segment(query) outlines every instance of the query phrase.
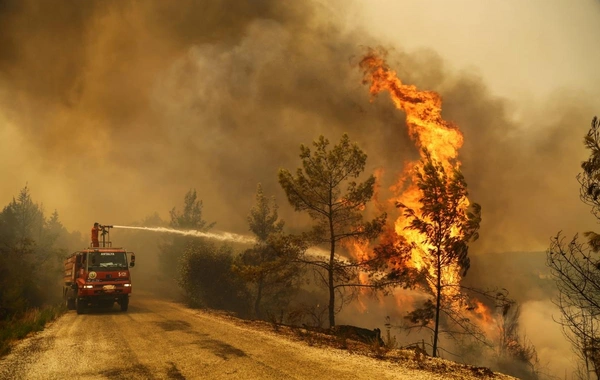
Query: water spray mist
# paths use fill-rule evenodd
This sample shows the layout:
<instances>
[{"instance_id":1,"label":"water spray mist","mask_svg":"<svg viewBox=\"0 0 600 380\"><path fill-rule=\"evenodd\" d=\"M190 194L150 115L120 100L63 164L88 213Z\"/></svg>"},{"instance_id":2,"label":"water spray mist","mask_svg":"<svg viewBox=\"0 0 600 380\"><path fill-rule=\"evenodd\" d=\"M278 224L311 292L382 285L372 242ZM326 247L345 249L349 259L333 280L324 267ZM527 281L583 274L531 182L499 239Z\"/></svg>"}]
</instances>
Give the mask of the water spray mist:
<instances>
[{"instance_id":1,"label":"water spray mist","mask_svg":"<svg viewBox=\"0 0 600 380\"><path fill-rule=\"evenodd\" d=\"M226 241L245 244L255 244L256 240L255 238L228 232L205 232L194 230L180 230L163 227L150 227L128 226L113 225L112 228L143 230L157 232L177 234L187 236L202 237L222 241ZM307 253L308 253L314 256L329 258L329 252L319 247L311 247L307 249Z\"/></svg>"},{"instance_id":2,"label":"water spray mist","mask_svg":"<svg viewBox=\"0 0 600 380\"><path fill-rule=\"evenodd\" d=\"M227 241L245 244L253 244L257 242L253 237L227 232L205 232L194 230L180 230L163 227L149 227L127 226L114 225L113 228L143 230L157 232L177 234L187 236L201 237L223 241Z\"/></svg>"}]
</instances>

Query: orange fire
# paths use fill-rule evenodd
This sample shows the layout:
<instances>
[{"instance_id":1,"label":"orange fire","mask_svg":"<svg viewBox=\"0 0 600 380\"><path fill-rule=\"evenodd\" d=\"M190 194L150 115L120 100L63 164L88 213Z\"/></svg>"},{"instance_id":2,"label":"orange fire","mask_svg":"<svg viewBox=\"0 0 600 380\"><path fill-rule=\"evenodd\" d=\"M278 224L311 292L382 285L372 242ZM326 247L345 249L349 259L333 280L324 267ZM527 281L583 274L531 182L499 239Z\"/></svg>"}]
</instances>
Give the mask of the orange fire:
<instances>
[{"instance_id":1,"label":"orange fire","mask_svg":"<svg viewBox=\"0 0 600 380\"><path fill-rule=\"evenodd\" d=\"M491 314L489 308L479 301L478 300L474 300L475 306L473 307L473 311L477 316L477 317L483 321L485 325L490 325L493 321L494 323L494 318Z\"/></svg>"},{"instance_id":2,"label":"orange fire","mask_svg":"<svg viewBox=\"0 0 600 380\"><path fill-rule=\"evenodd\" d=\"M498 321L492 310L487 306L481 302L477 300L470 300L475 304L470 308L468 310L471 314L470 318L485 334L488 338L497 339L499 334L498 327Z\"/></svg>"},{"instance_id":3,"label":"orange fire","mask_svg":"<svg viewBox=\"0 0 600 380\"><path fill-rule=\"evenodd\" d=\"M368 247L368 243L364 242L354 241L351 245L350 249L358 260L363 260L368 259L369 255ZM368 309L362 297L359 296L357 299L358 303L358 309L360 312L364 312ZM359 272L359 283L364 284L369 283L368 274L365 272ZM360 292L360 294L366 294L367 289L363 288Z\"/></svg>"},{"instance_id":4,"label":"orange fire","mask_svg":"<svg viewBox=\"0 0 600 380\"><path fill-rule=\"evenodd\" d=\"M388 91L395 106L406 113L406 123L409 135L424 158L423 148L427 149L434 160L440 163L448 173L459 167L458 152L463 143L463 135L455 125L441 118L441 107L442 103L440 95L436 92L419 90L413 85L406 85L401 82L396 73L388 67L382 55L375 51L371 51L359 63L365 74L363 82L370 85L370 94L375 95L383 91ZM396 193L395 201L400 202L417 212L417 216L422 217L419 212L422 193L416 185L416 173L423 170L421 161L417 160L406 164L403 172L396 184L390 189ZM430 247L424 242L424 238L419 231L406 229L410 221L401 216L395 221L395 232L401 237L405 238L409 244L413 244L417 248L412 250L412 259L410 265L420 270L427 265L426 253ZM460 268L456 265L442 269L441 277L444 285L458 285L461 279ZM445 292L453 293L457 292L457 287L445 287ZM469 200L465 197L461 204L466 209L469 205ZM435 268L428 268L432 275L436 277Z\"/></svg>"}]
</instances>

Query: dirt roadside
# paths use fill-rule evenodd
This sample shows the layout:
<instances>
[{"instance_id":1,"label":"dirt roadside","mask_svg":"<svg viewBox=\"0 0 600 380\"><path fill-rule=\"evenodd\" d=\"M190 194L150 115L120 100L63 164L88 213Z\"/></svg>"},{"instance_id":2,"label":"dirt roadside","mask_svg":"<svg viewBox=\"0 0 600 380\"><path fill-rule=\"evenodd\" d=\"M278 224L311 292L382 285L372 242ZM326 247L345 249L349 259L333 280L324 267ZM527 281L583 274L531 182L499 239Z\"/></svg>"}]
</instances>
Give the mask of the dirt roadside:
<instances>
[{"instance_id":1,"label":"dirt roadside","mask_svg":"<svg viewBox=\"0 0 600 380\"><path fill-rule=\"evenodd\" d=\"M506 376L477 374L470 369L458 368L447 370L450 362L439 361L443 372L417 369L409 362L381 360L366 356L354 350L332 348L322 344L316 345L293 336L296 332L275 331L269 324L243 321L231 317L189 309L179 304L156 299L146 295L137 294L132 297L129 312L123 313L115 309L108 311L94 311L88 314L78 315L72 311L52 323L44 330L16 344L10 354L0 360L0 379L262 379L386 379L419 380L442 379L511 379Z\"/></svg>"}]
</instances>

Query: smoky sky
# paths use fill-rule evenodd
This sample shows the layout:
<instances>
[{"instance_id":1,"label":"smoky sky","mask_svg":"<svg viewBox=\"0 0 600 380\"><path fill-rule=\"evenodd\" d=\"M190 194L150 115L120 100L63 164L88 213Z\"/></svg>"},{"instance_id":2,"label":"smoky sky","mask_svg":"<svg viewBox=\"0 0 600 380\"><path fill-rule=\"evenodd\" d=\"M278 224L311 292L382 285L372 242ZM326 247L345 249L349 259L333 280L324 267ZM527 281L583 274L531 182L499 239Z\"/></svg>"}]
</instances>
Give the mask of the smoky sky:
<instances>
[{"instance_id":1,"label":"smoky sky","mask_svg":"<svg viewBox=\"0 0 600 380\"><path fill-rule=\"evenodd\" d=\"M365 27L349 28L344 24L344 8L336 12L318 2L244 1L179 2L87 1L40 2L3 0L0 6L0 153L3 182L0 195L6 204L26 183L48 212L56 208L68 228L86 230L91 223L126 224L158 211L166 219L172 206L180 206L187 189L195 188L204 205L204 218L217 222L216 229L246 233L246 217L252 205L257 184L262 183L265 193L276 197L282 216L291 230L304 229L306 218L292 211L276 181L278 168L294 169L299 166L299 144L308 144L322 134L334 142L345 132L368 153L368 172L383 168L381 200L390 196L385 190L395 182L406 160L416 159L418 153L406 133L403 113L395 109L385 92L372 100L356 64L368 48L382 45ZM523 122L514 117L510 100L494 95L478 74L450 69L441 55L429 49L412 52L383 44L388 60L403 82L443 94L443 116L458 125L466 138L460 155L472 200L483 205L483 222L476 251L543 249L551 235L562 229L575 231L595 228L579 199L575 176L585 155L581 142L594 112L587 100L567 91L562 97L546 99L538 116Z\"/></svg>"}]
</instances>

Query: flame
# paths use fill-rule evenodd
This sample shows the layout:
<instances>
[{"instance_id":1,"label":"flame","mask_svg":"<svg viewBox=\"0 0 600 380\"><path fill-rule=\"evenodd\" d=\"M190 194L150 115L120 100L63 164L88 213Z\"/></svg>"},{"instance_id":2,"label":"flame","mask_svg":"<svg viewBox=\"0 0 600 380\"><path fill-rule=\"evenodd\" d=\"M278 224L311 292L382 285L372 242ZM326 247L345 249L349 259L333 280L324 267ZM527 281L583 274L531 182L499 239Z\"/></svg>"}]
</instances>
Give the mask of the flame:
<instances>
[{"instance_id":1,"label":"flame","mask_svg":"<svg viewBox=\"0 0 600 380\"><path fill-rule=\"evenodd\" d=\"M396 108L405 111L408 133L418 149L422 158L424 158L423 148L427 149L433 159L441 164L448 173L460 167L458 152L463 143L463 136L457 126L443 119L441 115L442 100L438 93L431 91L421 91L413 85L407 85L402 83L395 72L388 67L383 56L372 49L359 63L365 74L363 83L370 84L370 93L374 96L383 91L388 91ZM404 169L397 182L391 189L395 194L395 201L399 202L416 211L418 217L422 217L419 212L422 193L416 183L416 174L423 169L421 161L405 162ZM417 269L426 268L436 278L435 267L427 267L427 253L430 248L420 232L406 228L411 221L401 215L395 222L394 228L397 235L415 247L412 251L412 255L410 265ZM444 285L458 285L461 279L460 268L455 264L442 269L441 277ZM456 293L458 288L453 286L444 288L447 293ZM461 206L465 209L469 206L469 200L465 197L461 202ZM452 233L459 234L459 229L455 228Z\"/></svg>"},{"instance_id":2,"label":"flame","mask_svg":"<svg viewBox=\"0 0 600 380\"><path fill-rule=\"evenodd\" d=\"M441 114L441 98L438 93L431 91L420 91L413 85L403 85L394 70L389 69L383 58L373 50L360 61L360 66L365 72L365 83L371 82L370 92L373 96L386 89L390 94L393 102L397 108L405 111L409 135L415 142L418 148L427 148L431 153L433 158L450 168L450 163L458 157L458 151L464 142L462 134L455 125L442 119Z\"/></svg>"},{"instance_id":3,"label":"flame","mask_svg":"<svg viewBox=\"0 0 600 380\"><path fill-rule=\"evenodd\" d=\"M387 205L383 204L380 198L381 186L381 180L383 177L385 172L383 168L377 168L374 172L375 181L374 186L372 199L378 211L381 213L385 212L387 208Z\"/></svg>"},{"instance_id":4,"label":"flame","mask_svg":"<svg viewBox=\"0 0 600 380\"><path fill-rule=\"evenodd\" d=\"M470 319L484 332L487 337L497 340L499 336L499 323L496 314L487 306L483 303L476 299L471 299L472 306L468 310L472 316Z\"/></svg>"},{"instance_id":5,"label":"flame","mask_svg":"<svg viewBox=\"0 0 600 380\"><path fill-rule=\"evenodd\" d=\"M349 251L353 253L356 259L361 260L365 260L369 258L369 247L368 242L352 241L348 246ZM365 288L360 288L357 298L358 303L357 307L360 312L363 313L367 311L367 306L364 301L363 296L366 296L368 290ZM365 272L359 272L359 276L358 280L360 284L367 284L369 281L368 274Z\"/></svg>"},{"instance_id":6,"label":"flame","mask_svg":"<svg viewBox=\"0 0 600 380\"><path fill-rule=\"evenodd\" d=\"M401 82L396 73L388 67L382 54L372 50L360 61L360 66L364 73L363 83L370 84L370 92L373 97L383 91L388 91L396 108L405 112L408 134L418 149L421 159L425 158L425 148L434 160L442 166L447 173L460 168L459 151L463 144L463 135L456 125L444 120L441 115L442 100L438 93L431 91L421 91L413 85L406 85ZM442 291L455 306L461 309L489 336L494 334L494 328L498 323L491 309L476 299L466 300L460 293L461 269L456 263L442 268L440 275L444 287ZM384 234L383 239L399 245L403 241L413 247L408 265L419 270L427 269L434 279L437 275L435 268L430 263L428 252L432 247L425 242L425 238L420 232L408 228L410 220L400 215L394 223L394 230ZM421 160L403 162L403 169L390 189L394 195L389 201L393 204L399 202L415 211L417 217L424 218L420 211L423 194L417 185L417 174L424 172ZM396 288L393 293L398 309L415 304L423 298L414 292ZM380 181L383 176L383 169L376 171L376 186L373 198L379 210L385 211L385 205L380 202ZM369 245L356 242L348 248L359 259L369 256ZM471 203L466 196L460 202L460 208L464 213ZM452 236L457 236L461 233L457 225L451 231ZM366 307L359 297L359 307L363 312ZM362 284L366 279L366 275L361 274L360 279ZM436 289L432 283L432 291Z\"/></svg>"},{"instance_id":7,"label":"flame","mask_svg":"<svg viewBox=\"0 0 600 380\"><path fill-rule=\"evenodd\" d=\"M474 300L475 305L473 309L474 315L475 313L482 322L486 325L490 325L493 321L494 323L494 319L489 308L481 302L477 300Z\"/></svg>"}]
</instances>

